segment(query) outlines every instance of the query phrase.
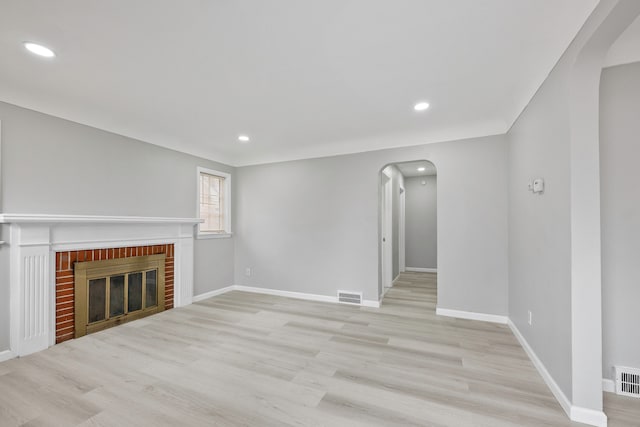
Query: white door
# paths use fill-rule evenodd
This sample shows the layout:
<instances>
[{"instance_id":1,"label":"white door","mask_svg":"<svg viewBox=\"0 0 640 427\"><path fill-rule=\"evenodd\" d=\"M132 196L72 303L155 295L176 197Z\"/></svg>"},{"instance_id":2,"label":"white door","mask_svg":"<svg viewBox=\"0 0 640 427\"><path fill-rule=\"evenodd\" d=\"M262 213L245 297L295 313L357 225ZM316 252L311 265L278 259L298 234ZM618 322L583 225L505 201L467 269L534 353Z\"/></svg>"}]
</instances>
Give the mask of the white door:
<instances>
[{"instance_id":1,"label":"white door","mask_svg":"<svg viewBox=\"0 0 640 427\"><path fill-rule=\"evenodd\" d=\"M381 256L382 266L382 282L383 288L388 288L392 286L393 277L392 276L392 216L392 184L391 173L387 168L383 171L382 178L382 202L381 211L382 221L381 246L382 252Z\"/></svg>"},{"instance_id":2,"label":"white door","mask_svg":"<svg viewBox=\"0 0 640 427\"><path fill-rule=\"evenodd\" d=\"M399 207L399 234L398 238L399 244L399 272L404 272L406 267L406 259L405 246L406 238L405 229L406 225L405 220L405 190L401 186L400 190Z\"/></svg>"}]
</instances>

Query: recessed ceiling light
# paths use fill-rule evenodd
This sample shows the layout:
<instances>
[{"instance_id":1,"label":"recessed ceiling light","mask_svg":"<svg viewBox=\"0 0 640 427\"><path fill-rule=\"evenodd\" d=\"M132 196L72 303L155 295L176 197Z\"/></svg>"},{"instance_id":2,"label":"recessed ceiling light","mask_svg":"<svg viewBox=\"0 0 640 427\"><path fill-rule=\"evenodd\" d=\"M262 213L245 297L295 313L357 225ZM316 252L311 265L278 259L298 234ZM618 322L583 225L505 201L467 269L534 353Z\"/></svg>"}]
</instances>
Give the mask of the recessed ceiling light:
<instances>
[{"instance_id":1,"label":"recessed ceiling light","mask_svg":"<svg viewBox=\"0 0 640 427\"><path fill-rule=\"evenodd\" d=\"M238 141L245 143L250 141L250 140L249 136L245 135L239 135L238 137Z\"/></svg>"},{"instance_id":2,"label":"recessed ceiling light","mask_svg":"<svg viewBox=\"0 0 640 427\"><path fill-rule=\"evenodd\" d=\"M424 111L428 109L429 107L429 103L427 102L422 101L417 103L414 106L414 110L417 111Z\"/></svg>"},{"instance_id":3,"label":"recessed ceiling light","mask_svg":"<svg viewBox=\"0 0 640 427\"><path fill-rule=\"evenodd\" d=\"M424 167L420 167L416 169L418 170L416 171L422 172L426 170L426 168Z\"/></svg>"},{"instance_id":4,"label":"recessed ceiling light","mask_svg":"<svg viewBox=\"0 0 640 427\"><path fill-rule=\"evenodd\" d=\"M55 53L50 49L44 46L35 43L29 42L24 42L24 47L31 52L39 56L50 58L55 57Z\"/></svg>"}]
</instances>

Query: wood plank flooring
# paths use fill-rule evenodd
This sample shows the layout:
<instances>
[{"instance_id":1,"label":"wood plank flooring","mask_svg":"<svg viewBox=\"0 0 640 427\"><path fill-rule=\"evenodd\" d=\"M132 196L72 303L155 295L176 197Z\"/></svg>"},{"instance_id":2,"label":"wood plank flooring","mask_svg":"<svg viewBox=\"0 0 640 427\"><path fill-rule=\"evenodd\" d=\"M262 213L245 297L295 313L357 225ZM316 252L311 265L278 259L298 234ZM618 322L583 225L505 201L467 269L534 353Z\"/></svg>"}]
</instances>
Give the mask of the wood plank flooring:
<instances>
[{"instance_id":1,"label":"wood plank flooring","mask_svg":"<svg viewBox=\"0 0 640 427\"><path fill-rule=\"evenodd\" d=\"M240 292L233 292L64 343L30 356L0 363L0 426L349 426L579 426L568 420L507 326L435 316L436 274L404 272L378 309L306 301ZM606 404L612 407L609 426L640 425L638 406L609 395Z\"/></svg>"}]
</instances>

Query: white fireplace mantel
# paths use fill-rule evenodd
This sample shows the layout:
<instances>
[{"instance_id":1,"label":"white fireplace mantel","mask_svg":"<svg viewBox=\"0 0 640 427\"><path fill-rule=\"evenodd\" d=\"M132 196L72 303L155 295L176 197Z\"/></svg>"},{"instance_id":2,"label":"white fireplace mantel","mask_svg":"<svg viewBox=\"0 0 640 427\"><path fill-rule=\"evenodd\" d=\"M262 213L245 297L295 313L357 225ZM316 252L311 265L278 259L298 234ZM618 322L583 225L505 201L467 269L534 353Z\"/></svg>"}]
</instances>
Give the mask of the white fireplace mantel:
<instances>
[{"instance_id":1,"label":"white fireplace mantel","mask_svg":"<svg viewBox=\"0 0 640 427\"><path fill-rule=\"evenodd\" d=\"M59 215L37 214L14 214L2 213L0 216L0 223L39 223L54 224L69 223L84 224L89 223L94 224L98 223L109 224L152 224L156 223L165 224L196 224L204 221L198 218L151 217L125 216L107 216L85 215Z\"/></svg>"},{"instance_id":2,"label":"white fireplace mantel","mask_svg":"<svg viewBox=\"0 0 640 427\"><path fill-rule=\"evenodd\" d=\"M174 307L191 304L193 296L194 244L195 225L203 221L197 218L60 215L22 214L2 213L0 217L0 224L10 224L10 237L8 243L10 254L10 313L11 351L16 355L21 356L45 349L55 343L55 252L66 251L163 244L174 244Z\"/></svg>"}]
</instances>

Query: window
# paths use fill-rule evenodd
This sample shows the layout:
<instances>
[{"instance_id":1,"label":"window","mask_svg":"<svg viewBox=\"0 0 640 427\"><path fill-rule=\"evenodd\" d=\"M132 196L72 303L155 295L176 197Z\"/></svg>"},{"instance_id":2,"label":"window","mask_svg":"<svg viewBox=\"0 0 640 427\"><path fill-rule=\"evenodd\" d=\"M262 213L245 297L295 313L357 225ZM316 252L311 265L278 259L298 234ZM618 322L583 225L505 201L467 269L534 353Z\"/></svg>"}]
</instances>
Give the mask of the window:
<instances>
[{"instance_id":1,"label":"window","mask_svg":"<svg viewBox=\"0 0 640 427\"><path fill-rule=\"evenodd\" d=\"M230 211L231 197L230 186L231 176L226 173L202 168L198 168L198 217L205 221L199 225L198 238L217 237L229 237L231 233L230 220Z\"/></svg>"}]
</instances>

